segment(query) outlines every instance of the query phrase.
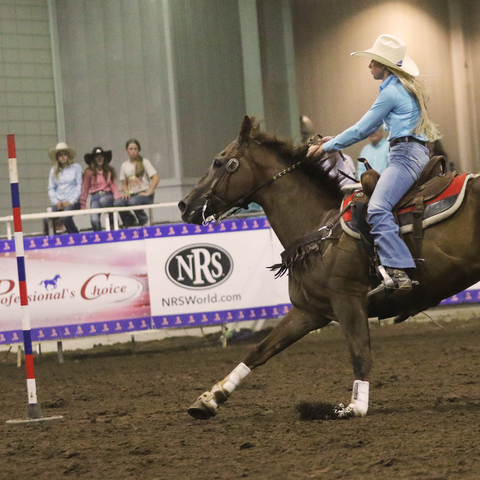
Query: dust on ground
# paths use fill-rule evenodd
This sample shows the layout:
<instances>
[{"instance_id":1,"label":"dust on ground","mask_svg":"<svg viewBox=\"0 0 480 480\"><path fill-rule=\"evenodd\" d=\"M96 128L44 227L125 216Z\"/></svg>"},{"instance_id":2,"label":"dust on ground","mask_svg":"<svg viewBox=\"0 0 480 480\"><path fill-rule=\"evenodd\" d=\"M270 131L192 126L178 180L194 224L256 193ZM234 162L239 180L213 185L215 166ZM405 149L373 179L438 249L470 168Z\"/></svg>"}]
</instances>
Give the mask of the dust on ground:
<instances>
[{"instance_id":1,"label":"dust on ground","mask_svg":"<svg viewBox=\"0 0 480 480\"><path fill-rule=\"evenodd\" d=\"M7 426L5 420L26 418L25 367L17 368L13 353L1 366L1 419L0 478L5 480L28 479L163 479L228 480L241 478L286 480L295 479L479 479L480 464L480 318L442 324L405 322L398 326L372 324L371 333L374 365L370 381L370 409L366 418L330 421L302 421L295 408L301 401L349 402L353 379L346 343L339 327L332 326L309 335L250 374L212 420L204 421L191 419L185 412L198 396L230 372L261 339L262 333L246 337L222 349L217 335L203 338L182 337L136 344L135 354L127 344L65 353L65 364L58 365L54 354L43 355L35 364L39 400L44 417L64 415L64 422L56 425Z\"/></svg>"}]
</instances>

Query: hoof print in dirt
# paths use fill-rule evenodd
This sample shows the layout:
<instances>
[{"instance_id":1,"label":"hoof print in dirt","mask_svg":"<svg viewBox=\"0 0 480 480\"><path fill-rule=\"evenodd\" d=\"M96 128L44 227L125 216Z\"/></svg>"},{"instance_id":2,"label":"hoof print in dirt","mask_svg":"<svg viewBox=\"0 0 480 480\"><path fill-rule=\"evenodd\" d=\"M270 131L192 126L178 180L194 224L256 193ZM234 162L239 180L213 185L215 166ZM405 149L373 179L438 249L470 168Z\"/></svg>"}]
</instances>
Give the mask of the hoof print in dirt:
<instances>
[{"instance_id":1,"label":"hoof print in dirt","mask_svg":"<svg viewBox=\"0 0 480 480\"><path fill-rule=\"evenodd\" d=\"M240 450L248 449L256 447L255 446L255 445L251 443L247 442L248 443L245 443L240 446Z\"/></svg>"},{"instance_id":2,"label":"hoof print in dirt","mask_svg":"<svg viewBox=\"0 0 480 480\"><path fill-rule=\"evenodd\" d=\"M353 418L355 415L353 409L350 407L346 407L342 404L335 405L322 402L300 402L296 408L300 415L301 420L336 420Z\"/></svg>"}]
</instances>

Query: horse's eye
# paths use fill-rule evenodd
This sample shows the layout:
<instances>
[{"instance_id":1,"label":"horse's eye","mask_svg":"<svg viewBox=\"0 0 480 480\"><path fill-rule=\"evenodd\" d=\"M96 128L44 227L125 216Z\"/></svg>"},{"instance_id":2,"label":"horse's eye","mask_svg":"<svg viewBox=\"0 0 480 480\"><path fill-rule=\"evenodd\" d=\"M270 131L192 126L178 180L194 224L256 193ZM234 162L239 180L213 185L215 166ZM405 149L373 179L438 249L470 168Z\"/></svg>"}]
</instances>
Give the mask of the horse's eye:
<instances>
[{"instance_id":1,"label":"horse's eye","mask_svg":"<svg viewBox=\"0 0 480 480\"><path fill-rule=\"evenodd\" d=\"M221 167L222 166L222 162L220 160L216 159L215 159L213 163L213 166L217 168Z\"/></svg>"}]
</instances>

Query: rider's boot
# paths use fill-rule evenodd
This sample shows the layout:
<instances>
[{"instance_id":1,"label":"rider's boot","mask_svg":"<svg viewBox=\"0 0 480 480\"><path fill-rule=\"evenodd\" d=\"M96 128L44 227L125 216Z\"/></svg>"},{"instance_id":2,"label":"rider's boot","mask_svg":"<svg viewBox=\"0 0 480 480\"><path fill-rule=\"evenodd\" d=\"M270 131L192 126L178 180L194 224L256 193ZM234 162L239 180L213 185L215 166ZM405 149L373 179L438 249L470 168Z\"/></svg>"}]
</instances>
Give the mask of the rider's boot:
<instances>
[{"instance_id":1,"label":"rider's boot","mask_svg":"<svg viewBox=\"0 0 480 480\"><path fill-rule=\"evenodd\" d=\"M405 292L412 290L412 281L404 270L399 268L395 268L379 266L379 271L382 277L381 283L376 288L369 292L368 296L374 295L386 289L389 294L399 291Z\"/></svg>"}]
</instances>

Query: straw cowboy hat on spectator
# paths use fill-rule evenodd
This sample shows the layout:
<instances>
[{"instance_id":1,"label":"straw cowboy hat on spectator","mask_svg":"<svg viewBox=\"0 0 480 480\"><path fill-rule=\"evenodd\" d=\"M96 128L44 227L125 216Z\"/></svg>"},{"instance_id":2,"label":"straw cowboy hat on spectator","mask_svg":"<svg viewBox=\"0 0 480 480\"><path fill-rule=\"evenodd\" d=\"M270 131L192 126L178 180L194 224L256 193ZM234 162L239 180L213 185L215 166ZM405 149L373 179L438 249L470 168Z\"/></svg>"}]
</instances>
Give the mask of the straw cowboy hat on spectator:
<instances>
[{"instance_id":1,"label":"straw cowboy hat on spectator","mask_svg":"<svg viewBox=\"0 0 480 480\"><path fill-rule=\"evenodd\" d=\"M377 38L372 48L364 51L352 52L351 55L365 57L372 59L390 68L400 70L410 75L415 77L419 75L419 69L413 60L406 55L406 45L404 41L395 35L383 34Z\"/></svg>"},{"instance_id":2,"label":"straw cowboy hat on spectator","mask_svg":"<svg viewBox=\"0 0 480 480\"><path fill-rule=\"evenodd\" d=\"M52 161L56 161L57 159L57 153L62 151L66 151L69 155L72 160L75 156L76 155L76 151L68 146L65 142L59 142L54 149L50 149L48 153L49 156Z\"/></svg>"},{"instance_id":3,"label":"straw cowboy hat on spectator","mask_svg":"<svg viewBox=\"0 0 480 480\"><path fill-rule=\"evenodd\" d=\"M102 155L104 158L104 164L107 165L112 159L112 152L111 150L107 151L104 151L102 147L94 147L91 153L88 153L84 155L85 162L90 166L91 164L94 160L96 155Z\"/></svg>"}]
</instances>

